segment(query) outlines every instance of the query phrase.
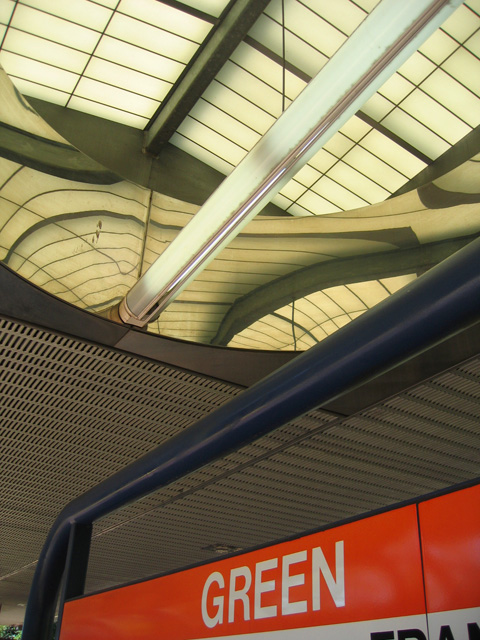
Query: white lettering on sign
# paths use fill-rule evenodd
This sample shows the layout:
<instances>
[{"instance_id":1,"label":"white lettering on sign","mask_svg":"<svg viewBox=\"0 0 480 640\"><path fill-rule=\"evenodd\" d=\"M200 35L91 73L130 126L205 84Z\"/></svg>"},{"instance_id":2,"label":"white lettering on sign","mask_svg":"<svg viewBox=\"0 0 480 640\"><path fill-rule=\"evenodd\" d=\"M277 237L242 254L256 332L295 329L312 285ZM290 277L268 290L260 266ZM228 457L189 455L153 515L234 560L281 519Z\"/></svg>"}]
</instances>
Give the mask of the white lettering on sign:
<instances>
[{"instance_id":1,"label":"white lettering on sign","mask_svg":"<svg viewBox=\"0 0 480 640\"><path fill-rule=\"evenodd\" d=\"M293 587L305 584L305 574L302 573L294 575L290 575L290 569L291 565L307 561L307 551L303 551L291 554L283 556L282 565L282 615L286 615L307 612L307 600L290 602L290 591Z\"/></svg>"},{"instance_id":2,"label":"white lettering on sign","mask_svg":"<svg viewBox=\"0 0 480 640\"><path fill-rule=\"evenodd\" d=\"M243 603L243 613L244 620L250 620L250 601L248 597L248 592L251 586L252 580L250 569L246 566L235 568L231 570L230 577L229 604L228 622L234 622L235 601L239 601ZM243 587L237 588L237 577L242 577L244 581Z\"/></svg>"},{"instance_id":3,"label":"white lettering on sign","mask_svg":"<svg viewBox=\"0 0 480 640\"><path fill-rule=\"evenodd\" d=\"M216 607L216 613L211 617L208 612L207 607L207 600L208 592L212 584L216 583L219 587L223 589L225 585L224 579L221 573L217 572L214 572L207 578L202 595L202 600L201 604L202 616L204 622L207 627L212 628L223 621L224 600L223 595L214 596L212 602L214 607Z\"/></svg>"},{"instance_id":4,"label":"white lettering on sign","mask_svg":"<svg viewBox=\"0 0 480 640\"><path fill-rule=\"evenodd\" d=\"M209 575L205 583L202 594L201 607L203 622L209 629L224 623L224 605L228 602L228 622L232 623L241 618L245 621L251 620L251 605L253 599L253 619L262 619L308 612L309 607L313 612L321 609L321 575L336 607L345 607L345 599L344 540L335 543L335 578L321 547L313 547L310 554L305 550L286 555L281 558L281 580L277 579L280 558L273 558L257 562L252 570L246 565L231 569L228 579L221 572L216 571ZM308 591L309 599L297 599L295 590L301 586L305 592L307 569L311 569L311 587ZM266 604L268 594L273 594L276 601L281 603L281 609L275 604ZM310 565L305 564L310 560Z\"/></svg>"}]
</instances>

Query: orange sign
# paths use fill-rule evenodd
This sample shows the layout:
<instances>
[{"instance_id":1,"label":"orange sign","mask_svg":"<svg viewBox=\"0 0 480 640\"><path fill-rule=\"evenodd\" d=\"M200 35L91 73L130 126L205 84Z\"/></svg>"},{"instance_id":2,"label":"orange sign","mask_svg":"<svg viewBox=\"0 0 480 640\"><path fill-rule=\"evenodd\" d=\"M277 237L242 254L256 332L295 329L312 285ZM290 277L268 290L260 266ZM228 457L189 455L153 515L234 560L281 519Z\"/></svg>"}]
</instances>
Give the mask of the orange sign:
<instances>
[{"instance_id":1,"label":"orange sign","mask_svg":"<svg viewBox=\"0 0 480 640\"><path fill-rule=\"evenodd\" d=\"M314 534L177 573L71 601L66 603L60 640L129 640L133 637L167 638L173 640L227 637L250 634L257 638L268 632L302 628L302 638L306 638L315 630L314 638L321 638L318 628L331 629L328 638L347 636L345 626L362 621L382 621L367 625L365 638L381 640L383 631L392 627L385 620L408 617L407 629L419 633L404 637L425 640L425 607L416 506L412 505Z\"/></svg>"}]
</instances>

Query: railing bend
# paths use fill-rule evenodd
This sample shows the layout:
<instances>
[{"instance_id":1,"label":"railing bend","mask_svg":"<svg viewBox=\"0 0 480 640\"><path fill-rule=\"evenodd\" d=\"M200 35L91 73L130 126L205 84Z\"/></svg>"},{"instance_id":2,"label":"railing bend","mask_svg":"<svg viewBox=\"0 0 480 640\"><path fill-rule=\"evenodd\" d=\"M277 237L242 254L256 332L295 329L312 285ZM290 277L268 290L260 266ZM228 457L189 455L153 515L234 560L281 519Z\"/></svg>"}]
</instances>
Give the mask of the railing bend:
<instances>
[{"instance_id":1,"label":"railing bend","mask_svg":"<svg viewBox=\"0 0 480 640\"><path fill-rule=\"evenodd\" d=\"M397 293L212 413L73 501L61 512L51 530L40 556L29 596L22 640L49 640L56 601L65 567L69 540L74 525L89 525L99 518L163 486L227 453L260 437L309 410L330 400L421 352L480 319L480 239L477 239Z\"/></svg>"}]
</instances>

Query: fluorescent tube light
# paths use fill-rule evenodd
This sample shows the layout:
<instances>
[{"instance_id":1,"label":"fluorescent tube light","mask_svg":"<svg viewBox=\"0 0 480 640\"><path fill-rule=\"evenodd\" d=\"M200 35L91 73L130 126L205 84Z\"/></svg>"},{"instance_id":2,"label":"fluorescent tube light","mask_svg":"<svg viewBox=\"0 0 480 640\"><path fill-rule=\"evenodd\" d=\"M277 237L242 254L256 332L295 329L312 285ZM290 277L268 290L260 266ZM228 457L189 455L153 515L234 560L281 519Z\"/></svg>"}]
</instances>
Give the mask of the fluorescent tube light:
<instances>
[{"instance_id":1,"label":"fluorescent tube light","mask_svg":"<svg viewBox=\"0 0 480 640\"><path fill-rule=\"evenodd\" d=\"M124 322L142 326L153 320L242 229L288 181L418 48L453 11L462 0L383 0L364 21L249 153L209 198L190 222L134 286L120 304L119 313Z\"/></svg>"}]
</instances>

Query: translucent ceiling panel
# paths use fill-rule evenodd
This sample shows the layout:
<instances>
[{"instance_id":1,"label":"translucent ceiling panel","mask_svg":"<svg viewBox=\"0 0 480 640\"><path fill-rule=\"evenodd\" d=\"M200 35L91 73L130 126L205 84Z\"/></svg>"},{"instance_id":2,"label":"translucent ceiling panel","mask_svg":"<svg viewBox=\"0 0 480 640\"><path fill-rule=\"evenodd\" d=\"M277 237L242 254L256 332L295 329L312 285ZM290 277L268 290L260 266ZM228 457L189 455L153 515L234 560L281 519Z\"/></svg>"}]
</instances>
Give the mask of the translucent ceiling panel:
<instances>
[{"instance_id":1,"label":"translucent ceiling panel","mask_svg":"<svg viewBox=\"0 0 480 640\"><path fill-rule=\"evenodd\" d=\"M228 0L183 0L183 4L184 4L198 10L211 16L219 17L228 5Z\"/></svg>"},{"instance_id":2,"label":"translucent ceiling panel","mask_svg":"<svg viewBox=\"0 0 480 640\"><path fill-rule=\"evenodd\" d=\"M115 86L144 97L153 97L157 100L163 100L172 84L137 71L94 57L90 62L84 74L94 80Z\"/></svg>"},{"instance_id":3,"label":"translucent ceiling panel","mask_svg":"<svg viewBox=\"0 0 480 640\"><path fill-rule=\"evenodd\" d=\"M173 84L183 70L185 65L177 61L122 41L117 40L108 36L104 36L101 40L95 52L95 57L116 63L123 66L161 79Z\"/></svg>"},{"instance_id":4,"label":"translucent ceiling panel","mask_svg":"<svg viewBox=\"0 0 480 640\"><path fill-rule=\"evenodd\" d=\"M9 22L15 5L14 0L4 0L0 4L0 24L7 25Z\"/></svg>"},{"instance_id":5,"label":"translucent ceiling panel","mask_svg":"<svg viewBox=\"0 0 480 640\"><path fill-rule=\"evenodd\" d=\"M74 109L123 124L136 128L143 129L148 122L148 118L144 117L113 107L74 95L69 101L69 106Z\"/></svg>"},{"instance_id":6,"label":"translucent ceiling panel","mask_svg":"<svg viewBox=\"0 0 480 640\"><path fill-rule=\"evenodd\" d=\"M76 49L89 53L92 53L99 39L99 32L65 20L25 5L19 3L15 12L12 26L17 27L22 30L58 43L70 46L74 43ZM58 6L69 3L54 3Z\"/></svg>"},{"instance_id":7,"label":"translucent ceiling panel","mask_svg":"<svg viewBox=\"0 0 480 640\"><path fill-rule=\"evenodd\" d=\"M0 61L9 75L41 84L48 87L70 93L73 89L77 79L77 75L65 70L55 67L11 53L7 51L3 50L0 57Z\"/></svg>"},{"instance_id":8,"label":"translucent ceiling panel","mask_svg":"<svg viewBox=\"0 0 480 640\"><path fill-rule=\"evenodd\" d=\"M211 27L211 24L185 12L157 1L153 3L151 0L121 0L118 11L151 25L155 25L159 27L164 31L192 41L198 44L202 42L207 35Z\"/></svg>"},{"instance_id":9,"label":"translucent ceiling panel","mask_svg":"<svg viewBox=\"0 0 480 640\"><path fill-rule=\"evenodd\" d=\"M10 28L3 45L3 50L19 54L24 57L51 65L55 67L76 73L81 73L88 61L89 57L87 53L78 50L64 45L58 44L37 36L20 31L14 28Z\"/></svg>"},{"instance_id":10,"label":"translucent ceiling panel","mask_svg":"<svg viewBox=\"0 0 480 640\"><path fill-rule=\"evenodd\" d=\"M18 90L22 94L50 102L61 106L65 106L70 96L70 94L48 87L43 86L35 82L31 82L27 80L16 78L12 76L12 78ZM2 55L0 52L0 63L2 59Z\"/></svg>"},{"instance_id":11,"label":"translucent ceiling panel","mask_svg":"<svg viewBox=\"0 0 480 640\"><path fill-rule=\"evenodd\" d=\"M111 15L111 10L96 3L89 0L71 0L60 2L57 0L21 0L22 4L30 6L38 10L63 19L67 21L81 25L100 32L104 30Z\"/></svg>"},{"instance_id":12,"label":"translucent ceiling panel","mask_svg":"<svg viewBox=\"0 0 480 640\"><path fill-rule=\"evenodd\" d=\"M118 39L138 46L171 59L185 63L187 63L195 52L198 46L196 43L181 37L157 27L118 13L116 13L110 23L106 34Z\"/></svg>"},{"instance_id":13,"label":"translucent ceiling panel","mask_svg":"<svg viewBox=\"0 0 480 640\"><path fill-rule=\"evenodd\" d=\"M120 104L123 111L145 117L150 118L156 107L156 102L146 97L100 82L83 77L80 81L76 89L76 96L113 107L118 107Z\"/></svg>"},{"instance_id":14,"label":"translucent ceiling panel","mask_svg":"<svg viewBox=\"0 0 480 640\"><path fill-rule=\"evenodd\" d=\"M312 77L317 74L326 63L328 58L311 44L303 40L295 34L290 31L287 26L285 34L285 44L286 58L287 62L304 71L308 76ZM281 57L283 52L282 41L282 25L265 14L263 14L253 26L249 33L250 36L276 54Z\"/></svg>"}]
</instances>

